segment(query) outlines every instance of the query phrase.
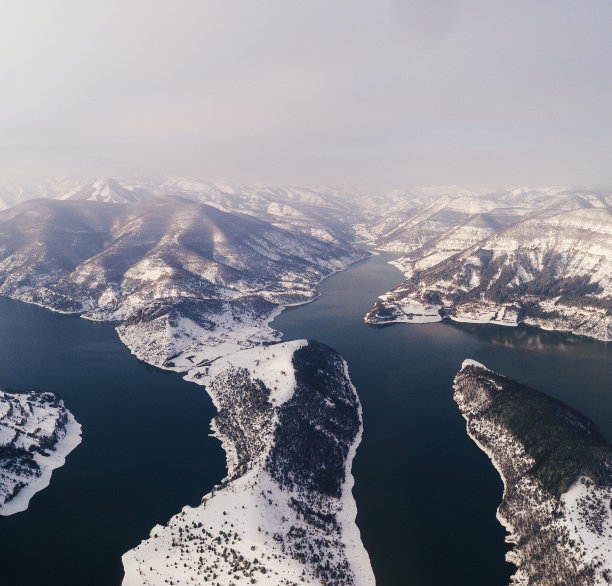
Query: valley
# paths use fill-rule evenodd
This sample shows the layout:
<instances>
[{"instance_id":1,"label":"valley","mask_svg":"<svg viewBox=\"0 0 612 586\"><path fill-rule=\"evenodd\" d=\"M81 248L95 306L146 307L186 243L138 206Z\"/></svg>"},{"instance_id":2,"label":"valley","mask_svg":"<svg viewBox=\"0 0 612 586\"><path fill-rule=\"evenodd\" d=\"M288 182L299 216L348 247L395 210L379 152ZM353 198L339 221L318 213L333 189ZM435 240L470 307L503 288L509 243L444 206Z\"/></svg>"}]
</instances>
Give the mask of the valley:
<instances>
[{"instance_id":1,"label":"valley","mask_svg":"<svg viewBox=\"0 0 612 586\"><path fill-rule=\"evenodd\" d=\"M368 520L368 507L387 491L401 491L406 479L389 487L378 484L367 499L362 491L369 481L360 470L358 444L367 455L367 426L378 427L371 398L362 414L360 397L371 392L377 349L406 331L379 328L395 321L412 323L408 340L420 362L417 379L394 380L395 388L435 380L436 393L447 387L465 350L488 331L455 330L437 322L515 326L509 347L518 346L527 326L572 333L603 341L611 339L611 195L567 188L526 189L492 192L450 188L403 190L381 194L273 186L214 184L192 179L168 178L152 183L101 179L66 190L66 183L44 184L48 199L29 198L42 192L22 190L11 201L24 200L0 213L0 295L63 313L113 325L121 341L140 361L182 375L204 388L218 410L211 427L226 454L227 470L202 497L201 504L188 506L140 535L142 540L122 553L126 584L186 584L201 578L222 583L289 583L366 584L391 583L398 562L384 559L373 537L383 521ZM389 278L374 279L360 297L360 281L350 282L365 267L375 275L388 260ZM346 283L331 306L320 294L334 278ZM371 466L384 450L391 454L411 442L399 437L367 457ZM288 339L282 324L302 314L308 316ZM508 571L493 556L488 575L504 576ZM449 352L437 377L432 376L438 352ZM454 516L466 497L461 490L447 512ZM418 579L425 554L411 556ZM357 351L345 342L344 335L363 341ZM426 450L432 462L445 460L433 447ZM412 442L421 442L425 430L417 424ZM420 549L405 533L398 542ZM456 584L474 582L464 570ZM447 481L469 488L468 478ZM393 372L405 357L399 357L387 367ZM434 581L444 585L451 576L439 575ZM311 321L326 306L325 319ZM438 350L426 355L428 344ZM380 543L390 548L388 535Z\"/></svg>"}]
</instances>

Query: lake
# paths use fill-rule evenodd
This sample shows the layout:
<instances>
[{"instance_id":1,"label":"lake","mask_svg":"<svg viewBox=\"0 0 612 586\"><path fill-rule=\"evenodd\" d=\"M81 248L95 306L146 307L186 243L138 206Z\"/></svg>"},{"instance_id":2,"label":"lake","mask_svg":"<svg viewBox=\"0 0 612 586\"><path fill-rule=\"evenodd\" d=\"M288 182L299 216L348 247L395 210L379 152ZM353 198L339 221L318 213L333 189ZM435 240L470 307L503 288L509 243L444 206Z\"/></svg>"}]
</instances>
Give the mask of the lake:
<instances>
[{"instance_id":1,"label":"lake","mask_svg":"<svg viewBox=\"0 0 612 586\"><path fill-rule=\"evenodd\" d=\"M513 567L505 563L505 532L494 516L502 497L503 483L485 454L467 437L464 421L452 398L452 381L465 358L474 358L490 368L557 397L592 419L609 442L612 438L612 344L530 328L448 323L367 326L362 319L379 295L401 282L402 274L386 262L394 255L382 255L366 260L320 284L321 297L311 304L287 309L271 325L283 332L285 340L305 337L317 339L338 350L348 362L351 377L358 390L364 413L364 435L354 463L355 490L359 513L357 519L365 546L370 554L379 586L507 586Z\"/></svg>"},{"instance_id":2,"label":"lake","mask_svg":"<svg viewBox=\"0 0 612 586\"><path fill-rule=\"evenodd\" d=\"M378 296L403 280L400 272L386 263L390 255L373 257L325 280L319 288L323 296L310 304L287 309L273 323L287 340L306 337L319 340L338 350L346 359L364 408L364 436L354 464L359 525L380 586L506 586L512 568L504 562L504 531L495 518L503 485L487 457L467 438L464 421L452 399L452 379L468 356L564 401L594 420L606 438L612 441L612 403L610 397L612 374L612 345L526 327L512 328L450 324L367 326L362 318ZM225 458L218 441L207 436L214 408L202 388L170 373L142 364L120 343L112 325L95 323L0 298L0 387L58 391L83 428L83 442L69 455L65 466L54 471L50 486L34 497L27 512L0 518L0 584L10 586L119 586L122 574L120 555L139 543L156 523L164 523L185 505L195 505L225 474Z\"/></svg>"},{"instance_id":3,"label":"lake","mask_svg":"<svg viewBox=\"0 0 612 586\"><path fill-rule=\"evenodd\" d=\"M164 523L185 505L197 505L204 494L225 475L225 457L218 441L209 437L209 424L216 410L201 387L183 380L180 375L153 368L137 360L120 341L112 325L95 323L72 316L59 315L35 306L0 298L0 388L31 388L57 391L82 427L83 442L68 456L65 466L53 472L50 486L34 496L27 511L0 519L0 584L8 586L119 586L123 573L120 556L145 538L156 523Z\"/></svg>"}]
</instances>

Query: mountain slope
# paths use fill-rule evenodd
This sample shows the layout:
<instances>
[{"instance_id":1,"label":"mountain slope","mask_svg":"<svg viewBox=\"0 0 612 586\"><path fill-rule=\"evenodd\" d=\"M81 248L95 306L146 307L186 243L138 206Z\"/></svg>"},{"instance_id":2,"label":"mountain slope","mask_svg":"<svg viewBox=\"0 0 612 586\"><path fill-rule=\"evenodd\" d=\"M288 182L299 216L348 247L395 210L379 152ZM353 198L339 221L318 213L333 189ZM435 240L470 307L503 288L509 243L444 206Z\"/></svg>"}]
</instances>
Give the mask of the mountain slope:
<instances>
[{"instance_id":1,"label":"mountain slope","mask_svg":"<svg viewBox=\"0 0 612 586\"><path fill-rule=\"evenodd\" d=\"M612 340L612 210L602 207L581 207L570 211L553 214L548 213L513 224L457 254L421 270L412 268L407 281L383 297L367 315L366 322L405 321L409 322L438 321L445 317L459 321L488 322L512 325L522 322L550 329L570 331L604 340Z\"/></svg>"},{"instance_id":2,"label":"mountain slope","mask_svg":"<svg viewBox=\"0 0 612 586\"><path fill-rule=\"evenodd\" d=\"M446 236L459 227L474 222L484 231L481 239L492 234L496 231L520 221L538 216L546 217L568 211L586 208L612 208L612 195L606 192L596 192L564 187L548 187L544 188L522 188L496 192L486 191L473 191L455 188L432 188L403 193L403 198L397 199L397 195L387 194L388 201L378 206L382 218L360 228L370 234L369 240L375 247L382 250L402 252L416 259L423 258L431 254L428 249L437 248L439 252L446 250L443 244ZM451 246L446 258L457 251ZM462 249L477 242L463 244Z\"/></svg>"},{"instance_id":3,"label":"mountain slope","mask_svg":"<svg viewBox=\"0 0 612 586\"><path fill-rule=\"evenodd\" d=\"M342 243L353 238L353 224L363 220L363 216L357 204L359 200L354 193L325 188L315 189L282 185L248 185L208 182L197 179L171 177L154 186L149 185L145 187L157 195L175 195L217 207L226 211L235 211L252 216L287 230L301 232L320 239Z\"/></svg>"},{"instance_id":4,"label":"mountain slope","mask_svg":"<svg viewBox=\"0 0 612 586\"><path fill-rule=\"evenodd\" d=\"M514 545L506 558L518 568L510 583L519 586L587 586L603 586L612 582L612 449L598 433L592 422L560 402L487 369L481 364L467 359L455 379L454 397L467 423L468 434L489 457L502 477L504 484L503 498L497 517L510 533L506 540Z\"/></svg>"},{"instance_id":5,"label":"mountain slope","mask_svg":"<svg viewBox=\"0 0 612 586\"><path fill-rule=\"evenodd\" d=\"M228 456L228 475L196 508L186 507L165 526L154 526L149 538L124 555L125 586L206 583L287 585L295 583L368 586L374 584L374 578L355 523L356 508L352 495L351 463L361 436L361 410L356 392L349 379L346 364L337 353L322 344L301 340L246 350L221 359L210 366L191 369L188 378L206 386L219 411L212 424Z\"/></svg>"}]
</instances>

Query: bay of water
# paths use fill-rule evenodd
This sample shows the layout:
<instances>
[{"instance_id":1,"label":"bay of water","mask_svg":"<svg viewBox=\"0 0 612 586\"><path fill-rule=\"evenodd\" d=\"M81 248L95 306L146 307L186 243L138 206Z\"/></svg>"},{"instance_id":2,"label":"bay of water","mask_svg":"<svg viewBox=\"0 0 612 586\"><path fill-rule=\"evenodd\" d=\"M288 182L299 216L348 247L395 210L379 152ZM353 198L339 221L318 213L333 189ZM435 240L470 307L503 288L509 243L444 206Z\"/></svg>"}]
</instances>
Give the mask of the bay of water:
<instances>
[{"instance_id":1,"label":"bay of water","mask_svg":"<svg viewBox=\"0 0 612 586\"><path fill-rule=\"evenodd\" d=\"M120 556L146 538L155 524L166 522L185 505L195 505L225 475L225 457L218 441L209 437L209 423L216 410L202 387L183 381L179 375L151 367L137 360L119 340L113 326L56 314L38 307L0 298L0 388L31 388L56 391L82 426L82 442L68 457L65 465L53 472L50 486L35 495L27 511L0 519L0 586L119 586L123 573Z\"/></svg>"},{"instance_id":2,"label":"bay of water","mask_svg":"<svg viewBox=\"0 0 612 586\"><path fill-rule=\"evenodd\" d=\"M499 372L556 397L592 419L609 442L612 438L612 345L527 327L510 328L499 326L446 323L367 326L362 319L379 295L401 282L402 274L387 263L389 254L371 258L321 283L321 297L311 304L287 309L272 324L287 340L306 337L319 340L338 350L348 362L350 374L363 404L364 435L354 463L355 493L359 511L357 519L379 586L507 586L513 567L505 562L505 532L494 516L502 496L502 482L489 460L466 435L464 420L452 398L452 382L464 359L473 358Z\"/></svg>"},{"instance_id":3,"label":"bay of water","mask_svg":"<svg viewBox=\"0 0 612 586\"><path fill-rule=\"evenodd\" d=\"M380 586L506 586L512 568L504 562L504 531L494 516L502 491L502 483L488 459L467 436L464 423L452 398L452 379L468 356L564 401L594 420L607 439L612 441L612 346L576 337L524 328L446 324L367 326L362 319L378 295L399 283L403 275L386 263L390 256L376 256L324 281L319 288L323 296L311 304L285 310L273 323L287 340L305 337L322 341L339 351L346 359L364 408L364 436L354 464L355 490L359 511L357 520ZM156 523L164 523L184 505L194 505L225 475L224 455L217 441L207 436L214 408L203 389L173 374L142 364L120 343L112 326L55 314L40 308L0 298L0 388L50 389L61 394L83 428L83 442L69 455L65 466L54 471L50 486L34 497L27 512L0 518L0 586L119 586L122 574L120 555L140 542Z\"/></svg>"}]
</instances>

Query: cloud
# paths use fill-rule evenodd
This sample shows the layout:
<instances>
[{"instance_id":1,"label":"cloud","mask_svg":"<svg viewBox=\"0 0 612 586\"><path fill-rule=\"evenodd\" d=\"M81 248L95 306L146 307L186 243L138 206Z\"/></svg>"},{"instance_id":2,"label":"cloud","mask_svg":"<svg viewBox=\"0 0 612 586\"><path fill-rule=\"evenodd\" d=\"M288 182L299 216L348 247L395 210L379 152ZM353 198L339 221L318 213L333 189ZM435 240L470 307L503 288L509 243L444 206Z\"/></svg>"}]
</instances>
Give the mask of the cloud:
<instances>
[{"instance_id":1,"label":"cloud","mask_svg":"<svg viewBox=\"0 0 612 586\"><path fill-rule=\"evenodd\" d=\"M367 183L482 183L482 177L493 183L611 183L607 152L611 152L612 45L609 41L612 7L607 0L593 0L587 8L570 0L534 2L492 3L481 0L385 0L375 3L362 0L261 0L101 1L90 2L26 0L9 5L0 24L0 70L6 90L0 94L0 173L19 165L31 169L113 172L160 170L234 179L315 183L358 180Z\"/></svg>"}]
</instances>

